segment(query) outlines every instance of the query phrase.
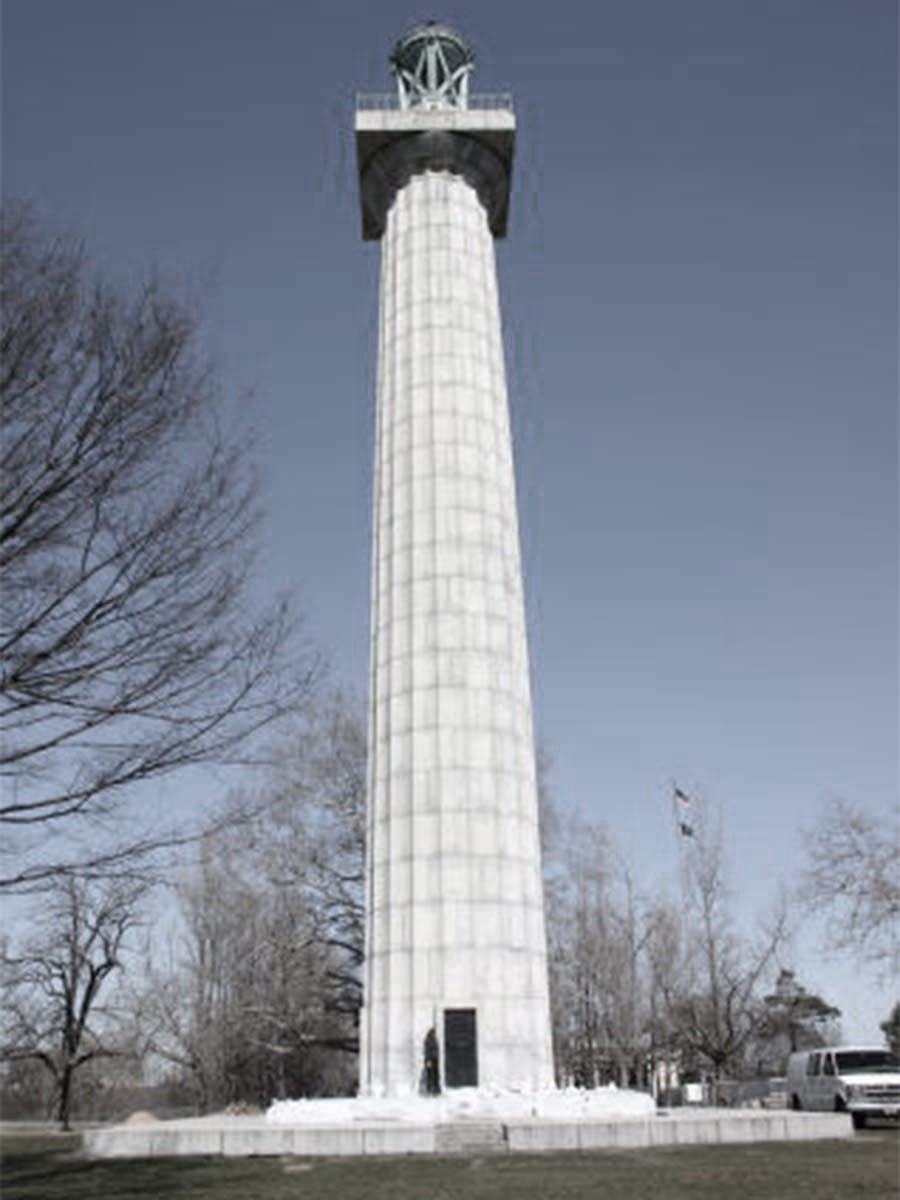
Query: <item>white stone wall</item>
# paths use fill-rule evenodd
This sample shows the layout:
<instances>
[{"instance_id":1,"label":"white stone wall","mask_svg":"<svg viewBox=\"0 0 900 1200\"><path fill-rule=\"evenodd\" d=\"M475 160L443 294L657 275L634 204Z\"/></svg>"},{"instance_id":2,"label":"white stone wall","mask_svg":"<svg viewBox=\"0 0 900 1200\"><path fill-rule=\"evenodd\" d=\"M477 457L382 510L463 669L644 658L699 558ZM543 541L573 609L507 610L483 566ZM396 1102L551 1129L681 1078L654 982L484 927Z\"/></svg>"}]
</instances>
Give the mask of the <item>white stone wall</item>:
<instances>
[{"instance_id":1,"label":"white stone wall","mask_svg":"<svg viewBox=\"0 0 900 1200\"><path fill-rule=\"evenodd\" d=\"M424 1037L431 1024L442 1039L445 1007L476 1008L480 1085L534 1089L552 1086L552 1070L531 709L513 470L493 245L484 211L471 185L449 171L413 175L389 209L382 247L375 477L365 1006L362 1016L361 1088L364 1094L402 1095L419 1088Z\"/></svg>"}]
</instances>

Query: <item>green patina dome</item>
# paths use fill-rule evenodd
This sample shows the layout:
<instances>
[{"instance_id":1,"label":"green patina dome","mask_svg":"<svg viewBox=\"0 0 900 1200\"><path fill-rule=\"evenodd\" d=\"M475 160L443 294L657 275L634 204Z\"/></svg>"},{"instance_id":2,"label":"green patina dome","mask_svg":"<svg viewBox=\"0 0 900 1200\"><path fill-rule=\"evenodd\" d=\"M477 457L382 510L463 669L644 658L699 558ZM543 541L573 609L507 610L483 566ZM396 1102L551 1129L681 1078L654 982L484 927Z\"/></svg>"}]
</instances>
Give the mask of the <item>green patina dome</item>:
<instances>
[{"instance_id":1,"label":"green patina dome","mask_svg":"<svg viewBox=\"0 0 900 1200\"><path fill-rule=\"evenodd\" d=\"M426 46L438 42L449 71L453 74L461 68L474 63L474 56L471 49L462 37L446 24L429 20L417 25L397 41L389 60L395 69L414 73Z\"/></svg>"}]
</instances>

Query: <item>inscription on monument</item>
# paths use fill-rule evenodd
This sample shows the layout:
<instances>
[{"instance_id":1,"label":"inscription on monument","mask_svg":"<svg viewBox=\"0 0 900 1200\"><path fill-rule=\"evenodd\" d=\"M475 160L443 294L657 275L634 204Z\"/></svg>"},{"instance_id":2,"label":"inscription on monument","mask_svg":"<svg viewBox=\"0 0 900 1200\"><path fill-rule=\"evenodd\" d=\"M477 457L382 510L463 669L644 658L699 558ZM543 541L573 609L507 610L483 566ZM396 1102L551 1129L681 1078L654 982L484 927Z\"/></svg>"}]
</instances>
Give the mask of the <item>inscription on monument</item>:
<instances>
[{"instance_id":1,"label":"inscription on monument","mask_svg":"<svg viewBox=\"0 0 900 1200\"><path fill-rule=\"evenodd\" d=\"M455 1008L444 1010L445 1081L446 1087L478 1087L478 1079L476 1012L475 1008Z\"/></svg>"}]
</instances>

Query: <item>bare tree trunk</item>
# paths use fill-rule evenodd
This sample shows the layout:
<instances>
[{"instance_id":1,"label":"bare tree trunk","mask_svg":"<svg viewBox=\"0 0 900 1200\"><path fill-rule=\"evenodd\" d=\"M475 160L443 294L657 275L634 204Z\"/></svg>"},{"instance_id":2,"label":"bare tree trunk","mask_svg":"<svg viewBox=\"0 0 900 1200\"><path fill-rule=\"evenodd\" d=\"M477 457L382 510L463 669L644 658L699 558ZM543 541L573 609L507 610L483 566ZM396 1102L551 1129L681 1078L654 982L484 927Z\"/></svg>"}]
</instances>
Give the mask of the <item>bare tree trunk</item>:
<instances>
[{"instance_id":1,"label":"bare tree trunk","mask_svg":"<svg viewBox=\"0 0 900 1200\"><path fill-rule=\"evenodd\" d=\"M67 1063L63 1068L57 1083L58 1092L56 1118L61 1130L70 1131L70 1111L73 1076L73 1067Z\"/></svg>"}]
</instances>

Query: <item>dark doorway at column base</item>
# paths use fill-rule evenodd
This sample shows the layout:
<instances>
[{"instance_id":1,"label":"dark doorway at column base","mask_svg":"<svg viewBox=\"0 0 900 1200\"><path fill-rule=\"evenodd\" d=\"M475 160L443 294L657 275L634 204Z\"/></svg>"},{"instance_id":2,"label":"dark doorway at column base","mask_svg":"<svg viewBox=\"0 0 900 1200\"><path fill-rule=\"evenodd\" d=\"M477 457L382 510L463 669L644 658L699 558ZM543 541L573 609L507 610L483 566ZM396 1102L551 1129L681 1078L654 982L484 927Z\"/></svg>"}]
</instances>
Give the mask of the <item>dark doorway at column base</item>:
<instances>
[{"instance_id":1,"label":"dark doorway at column base","mask_svg":"<svg viewBox=\"0 0 900 1200\"><path fill-rule=\"evenodd\" d=\"M444 1010L444 1081L446 1087L478 1087L478 1077L476 1013L475 1008L454 1008Z\"/></svg>"}]
</instances>

